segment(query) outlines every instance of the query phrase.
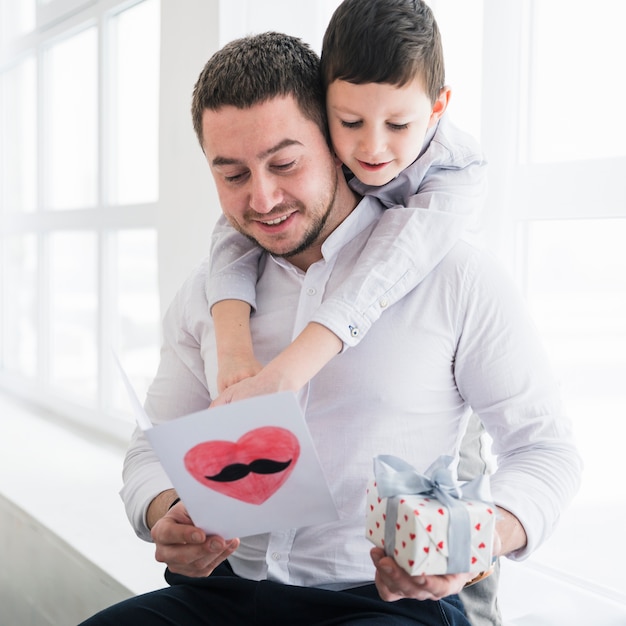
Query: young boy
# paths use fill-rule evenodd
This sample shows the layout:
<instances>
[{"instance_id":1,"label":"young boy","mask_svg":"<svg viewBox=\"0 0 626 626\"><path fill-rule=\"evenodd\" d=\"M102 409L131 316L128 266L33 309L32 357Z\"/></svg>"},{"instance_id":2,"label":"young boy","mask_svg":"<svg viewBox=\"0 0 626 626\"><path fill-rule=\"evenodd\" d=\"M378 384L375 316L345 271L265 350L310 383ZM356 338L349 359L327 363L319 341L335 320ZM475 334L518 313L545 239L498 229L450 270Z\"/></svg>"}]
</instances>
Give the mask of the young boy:
<instances>
[{"instance_id":1,"label":"young boy","mask_svg":"<svg viewBox=\"0 0 626 626\"><path fill-rule=\"evenodd\" d=\"M444 115L450 98L450 89L444 85L444 65L440 34L430 8L420 0L345 0L334 12L324 37L321 59L321 75L326 90L329 130L334 151L344 164L352 188L361 195L372 194L391 210L385 211L355 267L353 277L333 293L310 295L321 300L316 314L303 329L294 329L294 342L268 364L262 365L254 358L249 323L261 250L221 219L213 235L211 264L213 269L206 289L215 325L218 354L218 404L275 391L300 389L336 354L359 343L384 310L408 293L434 268L466 230L481 209L485 191L486 166L476 142L452 126ZM280 219L268 220L267 228L280 228Z\"/></svg>"}]
</instances>

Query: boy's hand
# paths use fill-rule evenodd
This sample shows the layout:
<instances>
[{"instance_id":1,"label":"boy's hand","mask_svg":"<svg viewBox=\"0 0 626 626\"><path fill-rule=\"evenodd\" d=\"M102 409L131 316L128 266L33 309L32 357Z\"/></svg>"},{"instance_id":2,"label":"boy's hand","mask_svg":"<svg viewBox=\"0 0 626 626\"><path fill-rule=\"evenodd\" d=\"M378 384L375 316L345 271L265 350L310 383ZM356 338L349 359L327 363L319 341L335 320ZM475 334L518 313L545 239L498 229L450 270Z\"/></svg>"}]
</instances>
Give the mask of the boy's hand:
<instances>
[{"instance_id":1,"label":"boy's hand","mask_svg":"<svg viewBox=\"0 0 626 626\"><path fill-rule=\"evenodd\" d=\"M474 577L470 573L455 574L412 576L405 572L391 557L386 556L383 549L376 547L369 552L376 568L375 583L380 596L384 601L395 601L402 598L411 598L419 600L439 600L450 595L459 593L466 583Z\"/></svg>"},{"instance_id":2,"label":"boy's hand","mask_svg":"<svg viewBox=\"0 0 626 626\"><path fill-rule=\"evenodd\" d=\"M245 379L256 375L262 369L262 365L252 356L241 356L236 354L232 354L227 358L223 358L219 363L217 381L218 393L221 394L227 389L239 382Z\"/></svg>"},{"instance_id":3,"label":"boy's hand","mask_svg":"<svg viewBox=\"0 0 626 626\"><path fill-rule=\"evenodd\" d=\"M221 406L222 405L260 395L267 395L283 391L298 391L286 379L266 367L260 370L256 375L244 378L229 386L223 391L219 395L216 399L211 402L211 407Z\"/></svg>"}]
</instances>

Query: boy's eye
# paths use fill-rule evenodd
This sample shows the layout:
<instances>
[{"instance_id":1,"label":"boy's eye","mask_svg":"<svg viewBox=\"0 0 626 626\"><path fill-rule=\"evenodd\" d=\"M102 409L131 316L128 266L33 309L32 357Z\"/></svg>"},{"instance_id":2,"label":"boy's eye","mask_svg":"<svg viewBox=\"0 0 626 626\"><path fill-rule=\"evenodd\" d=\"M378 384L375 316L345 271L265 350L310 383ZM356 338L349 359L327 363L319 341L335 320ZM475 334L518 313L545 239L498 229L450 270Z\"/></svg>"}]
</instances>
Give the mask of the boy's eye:
<instances>
[{"instance_id":1,"label":"boy's eye","mask_svg":"<svg viewBox=\"0 0 626 626\"><path fill-rule=\"evenodd\" d=\"M362 121L354 121L350 122L350 121L341 120L341 123L342 127L351 129L358 128L362 125Z\"/></svg>"},{"instance_id":2,"label":"boy's eye","mask_svg":"<svg viewBox=\"0 0 626 626\"><path fill-rule=\"evenodd\" d=\"M408 123L402 124L400 124L388 123L388 126L391 130L396 131L405 130L407 129L409 125Z\"/></svg>"}]
</instances>

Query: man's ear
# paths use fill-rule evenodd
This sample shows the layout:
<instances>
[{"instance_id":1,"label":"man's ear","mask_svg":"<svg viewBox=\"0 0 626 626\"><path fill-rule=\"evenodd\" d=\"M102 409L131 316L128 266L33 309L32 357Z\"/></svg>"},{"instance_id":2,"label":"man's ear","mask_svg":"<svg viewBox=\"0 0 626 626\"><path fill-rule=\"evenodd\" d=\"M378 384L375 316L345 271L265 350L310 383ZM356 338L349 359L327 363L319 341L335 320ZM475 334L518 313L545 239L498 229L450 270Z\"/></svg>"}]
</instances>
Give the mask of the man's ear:
<instances>
[{"instance_id":1,"label":"man's ear","mask_svg":"<svg viewBox=\"0 0 626 626\"><path fill-rule=\"evenodd\" d=\"M444 86L441 90L438 97L433 106L428 126L430 128L436 124L443 115L449 103L451 95L451 90L448 86Z\"/></svg>"}]
</instances>

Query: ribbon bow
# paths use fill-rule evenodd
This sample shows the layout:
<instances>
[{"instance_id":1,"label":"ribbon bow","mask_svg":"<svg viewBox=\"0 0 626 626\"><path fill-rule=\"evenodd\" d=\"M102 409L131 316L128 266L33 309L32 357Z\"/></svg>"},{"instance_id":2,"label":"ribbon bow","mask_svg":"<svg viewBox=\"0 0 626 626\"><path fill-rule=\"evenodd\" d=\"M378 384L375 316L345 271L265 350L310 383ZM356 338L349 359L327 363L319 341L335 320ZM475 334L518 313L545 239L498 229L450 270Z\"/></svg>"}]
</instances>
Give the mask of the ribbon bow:
<instances>
[{"instance_id":1,"label":"ribbon bow","mask_svg":"<svg viewBox=\"0 0 626 626\"><path fill-rule=\"evenodd\" d=\"M374 458L374 472L379 496L387 499L385 534L385 550L388 555L393 555L395 546L395 530L399 500L399 496L416 495L435 498L447 507L449 514L447 573L458 573L470 571L471 555L470 518L466 507L460 500L479 500L487 503L491 502L489 483L484 474L466 483L459 483L450 468L454 459L449 456L441 456L427 469L425 475L419 474L410 464L399 458L389 455L380 455Z\"/></svg>"}]
</instances>

